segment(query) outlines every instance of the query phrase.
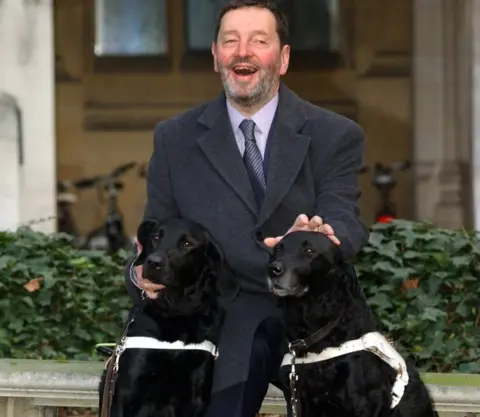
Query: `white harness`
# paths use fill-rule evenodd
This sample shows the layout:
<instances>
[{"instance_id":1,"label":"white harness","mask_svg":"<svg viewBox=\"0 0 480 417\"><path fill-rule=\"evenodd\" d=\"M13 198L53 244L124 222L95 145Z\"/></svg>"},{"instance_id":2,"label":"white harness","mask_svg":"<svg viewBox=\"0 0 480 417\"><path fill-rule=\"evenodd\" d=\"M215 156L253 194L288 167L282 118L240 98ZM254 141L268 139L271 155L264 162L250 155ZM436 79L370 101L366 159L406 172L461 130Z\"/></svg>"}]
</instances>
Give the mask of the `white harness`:
<instances>
[{"instance_id":1,"label":"white harness","mask_svg":"<svg viewBox=\"0 0 480 417\"><path fill-rule=\"evenodd\" d=\"M405 361L402 357L386 339L384 336L377 332L370 332L358 339L346 342L339 346L334 348L330 347L325 349L319 353L309 353L304 357L295 357L294 364L302 364L319 362L331 359L351 353L361 351L367 351L376 355L394 369L397 374L395 382L392 388L392 397L391 410L399 403L403 396L405 388L409 382L409 378ZM292 365L292 354L288 353L284 355L281 366Z\"/></svg>"},{"instance_id":2,"label":"white harness","mask_svg":"<svg viewBox=\"0 0 480 417\"><path fill-rule=\"evenodd\" d=\"M121 343L116 347L115 369L118 370L119 360L122 353L127 349L145 349L168 350L202 350L208 352L216 359L219 357L218 348L211 342L207 340L200 343L185 344L185 343L181 341L169 342L163 341L150 337L142 337L125 337Z\"/></svg>"}]
</instances>

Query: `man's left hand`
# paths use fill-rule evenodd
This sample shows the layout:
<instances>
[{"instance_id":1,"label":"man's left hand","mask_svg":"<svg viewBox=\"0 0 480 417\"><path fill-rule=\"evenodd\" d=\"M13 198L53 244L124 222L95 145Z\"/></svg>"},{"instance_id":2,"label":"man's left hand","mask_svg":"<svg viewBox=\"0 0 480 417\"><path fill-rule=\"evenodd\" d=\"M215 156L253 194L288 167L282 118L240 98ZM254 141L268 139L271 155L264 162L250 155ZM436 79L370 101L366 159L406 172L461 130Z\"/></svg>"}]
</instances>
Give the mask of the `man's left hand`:
<instances>
[{"instance_id":1,"label":"man's left hand","mask_svg":"<svg viewBox=\"0 0 480 417\"><path fill-rule=\"evenodd\" d=\"M310 219L304 214L300 214L296 219L293 225L285 234L296 231L312 231L322 233L328 237L337 245L341 245L339 239L336 237L332 228L330 225L324 223L322 218L318 216L315 216ZM267 247L273 248L284 236L279 236L275 237L264 238L264 242Z\"/></svg>"}]
</instances>

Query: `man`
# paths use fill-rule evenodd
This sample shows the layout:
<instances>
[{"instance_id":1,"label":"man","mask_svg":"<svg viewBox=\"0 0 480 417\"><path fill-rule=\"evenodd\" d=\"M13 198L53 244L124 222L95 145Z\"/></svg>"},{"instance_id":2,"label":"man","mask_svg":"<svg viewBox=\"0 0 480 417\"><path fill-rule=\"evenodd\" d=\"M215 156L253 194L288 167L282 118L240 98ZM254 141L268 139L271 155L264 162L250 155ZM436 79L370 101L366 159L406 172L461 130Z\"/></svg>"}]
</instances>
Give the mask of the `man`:
<instances>
[{"instance_id":1,"label":"man","mask_svg":"<svg viewBox=\"0 0 480 417\"><path fill-rule=\"evenodd\" d=\"M352 121L303 101L279 81L289 65L288 26L284 17L275 6L265 0L235 0L224 7L219 17L212 49L215 71L220 74L225 92L212 101L158 124L154 136L154 150L148 167L146 216L161 219L173 216L185 217L203 224L219 243L234 274L235 283L223 301L228 312L219 348L220 356L216 364L212 401L207 417L254 417L262 402L270 381L275 381L285 347L283 331L276 299L268 291L265 274L269 250L285 233L294 230L314 230L327 235L340 247L344 256L351 259L367 241L367 231L359 218L357 199L359 194L358 179L364 145L363 131ZM149 298L156 298L165 289L142 278L142 269L127 268L127 282L132 299L137 300L141 288Z\"/></svg>"}]
</instances>

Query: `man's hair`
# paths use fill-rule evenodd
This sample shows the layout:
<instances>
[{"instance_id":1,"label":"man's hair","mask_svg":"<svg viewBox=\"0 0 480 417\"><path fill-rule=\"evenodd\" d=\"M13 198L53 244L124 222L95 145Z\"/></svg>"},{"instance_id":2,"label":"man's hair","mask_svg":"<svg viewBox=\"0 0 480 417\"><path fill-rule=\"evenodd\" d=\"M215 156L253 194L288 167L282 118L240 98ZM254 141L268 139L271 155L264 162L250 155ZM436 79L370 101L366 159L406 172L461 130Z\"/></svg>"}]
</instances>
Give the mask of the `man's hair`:
<instances>
[{"instance_id":1,"label":"man's hair","mask_svg":"<svg viewBox=\"0 0 480 417\"><path fill-rule=\"evenodd\" d=\"M282 46L288 43L289 33L289 29L288 20L286 16L275 3L274 1L270 0L230 0L221 10L217 18L214 41L216 43L221 25L221 21L225 14L233 10L248 7L256 7L269 10L274 16L276 20L276 27L281 46Z\"/></svg>"}]
</instances>

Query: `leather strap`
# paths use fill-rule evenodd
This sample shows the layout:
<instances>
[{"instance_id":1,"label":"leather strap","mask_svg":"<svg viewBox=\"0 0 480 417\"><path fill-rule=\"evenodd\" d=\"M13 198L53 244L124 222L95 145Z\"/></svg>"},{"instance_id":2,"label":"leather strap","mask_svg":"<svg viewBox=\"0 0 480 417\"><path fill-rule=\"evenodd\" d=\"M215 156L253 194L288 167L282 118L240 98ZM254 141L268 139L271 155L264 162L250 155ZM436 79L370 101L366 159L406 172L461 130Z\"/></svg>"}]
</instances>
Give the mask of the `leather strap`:
<instances>
[{"instance_id":1,"label":"leather strap","mask_svg":"<svg viewBox=\"0 0 480 417\"><path fill-rule=\"evenodd\" d=\"M343 306L336 318L331 321L325 326L316 331L311 335L303 339L298 339L290 342L289 347L290 352L295 351L297 355L306 353L313 346L321 341L330 334L331 331L337 326L339 322L343 317L346 310L346 306Z\"/></svg>"},{"instance_id":2,"label":"leather strap","mask_svg":"<svg viewBox=\"0 0 480 417\"><path fill-rule=\"evenodd\" d=\"M100 417L110 417L112 403L115 390L115 384L117 377L117 373L115 368L116 356L116 349L108 360L106 364L106 374L104 390L103 391L102 408L100 411Z\"/></svg>"}]
</instances>

